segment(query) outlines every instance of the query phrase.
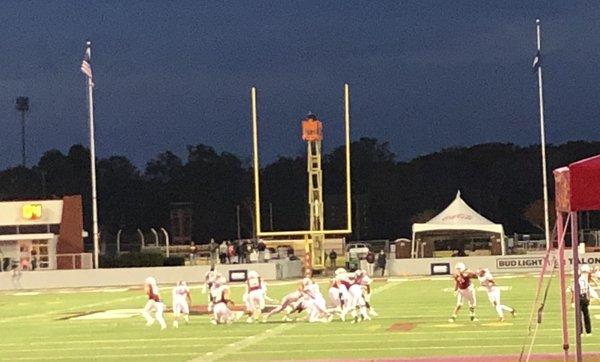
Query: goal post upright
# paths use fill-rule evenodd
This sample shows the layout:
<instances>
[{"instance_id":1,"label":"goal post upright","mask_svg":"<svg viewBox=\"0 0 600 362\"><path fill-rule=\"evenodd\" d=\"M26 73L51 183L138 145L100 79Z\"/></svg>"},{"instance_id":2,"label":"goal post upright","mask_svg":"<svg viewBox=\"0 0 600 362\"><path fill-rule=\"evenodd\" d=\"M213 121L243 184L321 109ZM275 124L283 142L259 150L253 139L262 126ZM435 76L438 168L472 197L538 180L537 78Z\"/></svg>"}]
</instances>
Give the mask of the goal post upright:
<instances>
[{"instance_id":1,"label":"goal post upright","mask_svg":"<svg viewBox=\"0 0 600 362\"><path fill-rule=\"evenodd\" d=\"M324 243L326 235L352 234L351 174L350 153L350 121L349 98L349 85L345 83L343 96L344 106L345 164L346 168L345 172L346 219L346 228L327 230L324 225L324 209L322 195L321 144L321 123L314 116L313 123L309 127L315 127L317 137L309 139L305 138L304 125L310 116L303 121L303 138L307 143L308 198L310 215L309 230L275 231L262 231L261 219L260 186L260 169L258 145L258 123L256 87L251 88L251 102L253 149L254 201L254 208L256 237L276 237L293 236L302 237L305 241L305 269L324 269L325 255Z\"/></svg>"}]
</instances>

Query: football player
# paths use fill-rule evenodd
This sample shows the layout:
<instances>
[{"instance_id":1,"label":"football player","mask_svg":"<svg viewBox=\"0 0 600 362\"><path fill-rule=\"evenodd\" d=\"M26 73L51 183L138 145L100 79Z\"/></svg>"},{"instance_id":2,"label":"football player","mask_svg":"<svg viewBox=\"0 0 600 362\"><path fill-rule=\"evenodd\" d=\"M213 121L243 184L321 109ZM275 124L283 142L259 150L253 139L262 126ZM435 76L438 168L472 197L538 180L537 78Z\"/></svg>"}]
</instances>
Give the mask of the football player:
<instances>
[{"instance_id":1,"label":"football player","mask_svg":"<svg viewBox=\"0 0 600 362\"><path fill-rule=\"evenodd\" d=\"M469 307L470 321L478 321L478 319L475 315L476 300L475 291L470 279L478 277L475 273L467 269L464 263L458 262L455 267L455 273L453 274L455 294L457 298L457 302L449 322L453 323L456 319L458 311L461 309L464 300L467 300Z\"/></svg>"},{"instance_id":2,"label":"football player","mask_svg":"<svg viewBox=\"0 0 600 362\"><path fill-rule=\"evenodd\" d=\"M215 266L211 264L211 267L209 271L205 274L205 282L202 289L202 294L208 293L208 311L210 312L212 309L213 303L212 296L211 291L210 293L213 284L221 275L216 270Z\"/></svg>"},{"instance_id":3,"label":"football player","mask_svg":"<svg viewBox=\"0 0 600 362\"><path fill-rule=\"evenodd\" d=\"M158 322L162 330L166 329L166 323L163 317L164 305L161 301L158 288L156 279L153 277L147 277L144 284L145 292L148 298L147 302L142 310L141 314L147 321L146 325L150 326L156 321ZM155 311L155 317L153 318L149 313L154 309Z\"/></svg>"},{"instance_id":4,"label":"football player","mask_svg":"<svg viewBox=\"0 0 600 362\"><path fill-rule=\"evenodd\" d=\"M327 311L326 302L321 293L318 284L314 283L309 277L303 279L302 284L302 291L305 295L304 301L305 307L308 312L308 321L312 323L317 321L326 322L330 322L333 316Z\"/></svg>"},{"instance_id":5,"label":"football player","mask_svg":"<svg viewBox=\"0 0 600 362\"><path fill-rule=\"evenodd\" d=\"M173 312L174 316L173 327L178 328L180 318L183 313L183 318L186 324L189 323L189 307L191 304L191 295L190 290L187 285L185 281L179 281L173 289L172 292Z\"/></svg>"},{"instance_id":6,"label":"football player","mask_svg":"<svg viewBox=\"0 0 600 362\"><path fill-rule=\"evenodd\" d=\"M283 318L284 321L289 321L291 320L289 316L292 313L298 310L299 305L304 296L304 295L300 289L285 295L279 305L275 308L263 316L263 322L267 322L265 321L274 314L278 313L283 311L285 314Z\"/></svg>"},{"instance_id":7,"label":"football player","mask_svg":"<svg viewBox=\"0 0 600 362\"><path fill-rule=\"evenodd\" d=\"M515 314L515 309L511 307L504 305L500 303L500 290L497 286L492 275L488 269L480 268L478 271L477 276L481 286L485 288L489 300L494 307L498 315L499 321L502 322L504 321L504 311L507 311L511 313L514 318Z\"/></svg>"},{"instance_id":8,"label":"football player","mask_svg":"<svg viewBox=\"0 0 600 362\"><path fill-rule=\"evenodd\" d=\"M244 295L244 301L246 305L246 309L248 316L247 323L252 323L260 318L262 310L265 305L265 299L264 301L265 292L262 279L256 271L250 271L248 273L246 283L246 291Z\"/></svg>"},{"instance_id":9,"label":"football player","mask_svg":"<svg viewBox=\"0 0 600 362\"><path fill-rule=\"evenodd\" d=\"M335 272L334 283L337 288L339 292L339 297L341 304L341 308L340 319L345 322L345 317L347 313L353 311L354 307L355 307L352 303L351 297L349 293L349 289L352 284L351 275L343 268L338 268Z\"/></svg>"}]
</instances>

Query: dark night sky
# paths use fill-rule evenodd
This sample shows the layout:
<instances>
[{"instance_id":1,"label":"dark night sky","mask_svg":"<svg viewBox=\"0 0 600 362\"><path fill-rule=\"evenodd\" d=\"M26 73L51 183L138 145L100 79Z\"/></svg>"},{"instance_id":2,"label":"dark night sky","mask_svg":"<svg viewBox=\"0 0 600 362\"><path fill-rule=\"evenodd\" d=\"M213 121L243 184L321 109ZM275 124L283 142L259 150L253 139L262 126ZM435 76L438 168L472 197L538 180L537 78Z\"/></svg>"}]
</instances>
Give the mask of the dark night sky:
<instances>
[{"instance_id":1,"label":"dark night sky","mask_svg":"<svg viewBox=\"0 0 600 362\"><path fill-rule=\"evenodd\" d=\"M351 86L352 137L370 136L389 142L400 160L448 147L494 141L528 144L539 142L536 79L530 68L535 48L535 17L542 18L547 134L550 143L581 139L600 140L600 85L600 3L531 1L500 2L464 1L239 1L176 1L1 1L0 6L0 128L0 169L20 163L20 128L14 105L16 95L29 95L32 105L28 129L29 155L36 163L41 153L53 147L65 151L74 143L87 143L84 77L79 69L85 38L92 39L98 156L124 154L139 166L167 148L184 157L186 144L205 143L248 159L250 152L249 90L252 85L258 86L263 163L279 154L296 155L304 150L299 135L299 119L311 110L324 120L328 150L342 142L342 86L345 81Z\"/></svg>"}]
</instances>

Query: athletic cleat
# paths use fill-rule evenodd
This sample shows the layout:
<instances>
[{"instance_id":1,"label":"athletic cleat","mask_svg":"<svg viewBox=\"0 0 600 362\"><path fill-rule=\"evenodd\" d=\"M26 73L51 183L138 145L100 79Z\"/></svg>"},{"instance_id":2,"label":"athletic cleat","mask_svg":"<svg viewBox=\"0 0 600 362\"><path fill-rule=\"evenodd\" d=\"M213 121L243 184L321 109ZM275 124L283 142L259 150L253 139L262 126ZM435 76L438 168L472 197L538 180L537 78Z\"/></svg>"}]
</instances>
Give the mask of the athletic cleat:
<instances>
[{"instance_id":1,"label":"athletic cleat","mask_svg":"<svg viewBox=\"0 0 600 362\"><path fill-rule=\"evenodd\" d=\"M504 322L505 320L505 318L503 317L499 317L498 320L500 322Z\"/></svg>"},{"instance_id":2,"label":"athletic cleat","mask_svg":"<svg viewBox=\"0 0 600 362\"><path fill-rule=\"evenodd\" d=\"M479 322L479 319L476 317L471 317L471 321L474 322Z\"/></svg>"},{"instance_id":3,"label":"athletic cleat","mask_svg":"<svg viewBox=\"0 0 600 362\"><path fill-rule=\"evenodd\" d=\"M248 317L246 321L246 323L250 323L249 324L253 323L253 319L252 317Z\"/></svg>"},{"instance_id":4,"label":"athletic cleat","mask_svg":"<svg viewBox=\"0 0 600 362\"><path fill-rule=\"evenodd\" d=\"M378 316L378 313L372 309L370 309L369 312L370 315L373 316Z\"/></svg>"},{"instance_id":5,"label":"athletic cleat","mask_svg":"<svg viewBox=\"0 0 600 362\"><path fill-rule=\"evenodd\" d=\"M452 317L448 319L448 322L453 323L456 321L456 316L452 316Z\"/></svg>"},{"instance_id":6,"label":"athletic cleat","mask_svg":"<svg viewBox=\"0 0 600 362\"><path fill-rule=\"evenodd\" d=\"M516 310L513 308L511 312L510 312L513 318L516 316Z\"/></svg>"},{"instance_id":7,"label":"athletic cleat","mask_svg":"<svg viewBox=\"0 0 600 362\"><path fill-rule=\"evenodd\" d=\"M217 325L217 321L215 319L211 319L210 322L211 324L216 325Z\"/></svg>"},{"instance_id":8,"label":"athletic cleat","mask_svg":"<svg viewBox=\"0 0 600 362\"><path fill-rule=\"evenodd\" d=\"M174 321L173 323L173 327L176 328L178 328L179 325L177 321Z\"/></svg>"}]
</instances>

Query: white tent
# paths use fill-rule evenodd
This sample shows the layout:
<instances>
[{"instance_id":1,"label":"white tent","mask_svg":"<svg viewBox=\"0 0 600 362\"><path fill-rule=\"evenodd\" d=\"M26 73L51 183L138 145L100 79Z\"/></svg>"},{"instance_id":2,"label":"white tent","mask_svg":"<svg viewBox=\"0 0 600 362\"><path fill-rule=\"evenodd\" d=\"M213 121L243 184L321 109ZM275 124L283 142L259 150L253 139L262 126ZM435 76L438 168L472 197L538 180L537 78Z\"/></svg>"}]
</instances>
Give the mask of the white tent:
<instances>
[{"instance_id":1,"label":"white tent","mask_svg":"<svg viewBox=\"0 0 600 362\"><path fill-rule=\"evenodd\" d=\"M470 207L460 196L460 191L458 191L456 198L447 208L426 223L417 223L413 224L412 247L412 257L415 258L417 254L416 235L422 233L426 233L442 235L445 232L455 232L464 231L481 232L495 234L499 234L501 243L502 255L505 255L504 231L502 225L494 223L482 216Z\"/></svg>"}]
</instances>

